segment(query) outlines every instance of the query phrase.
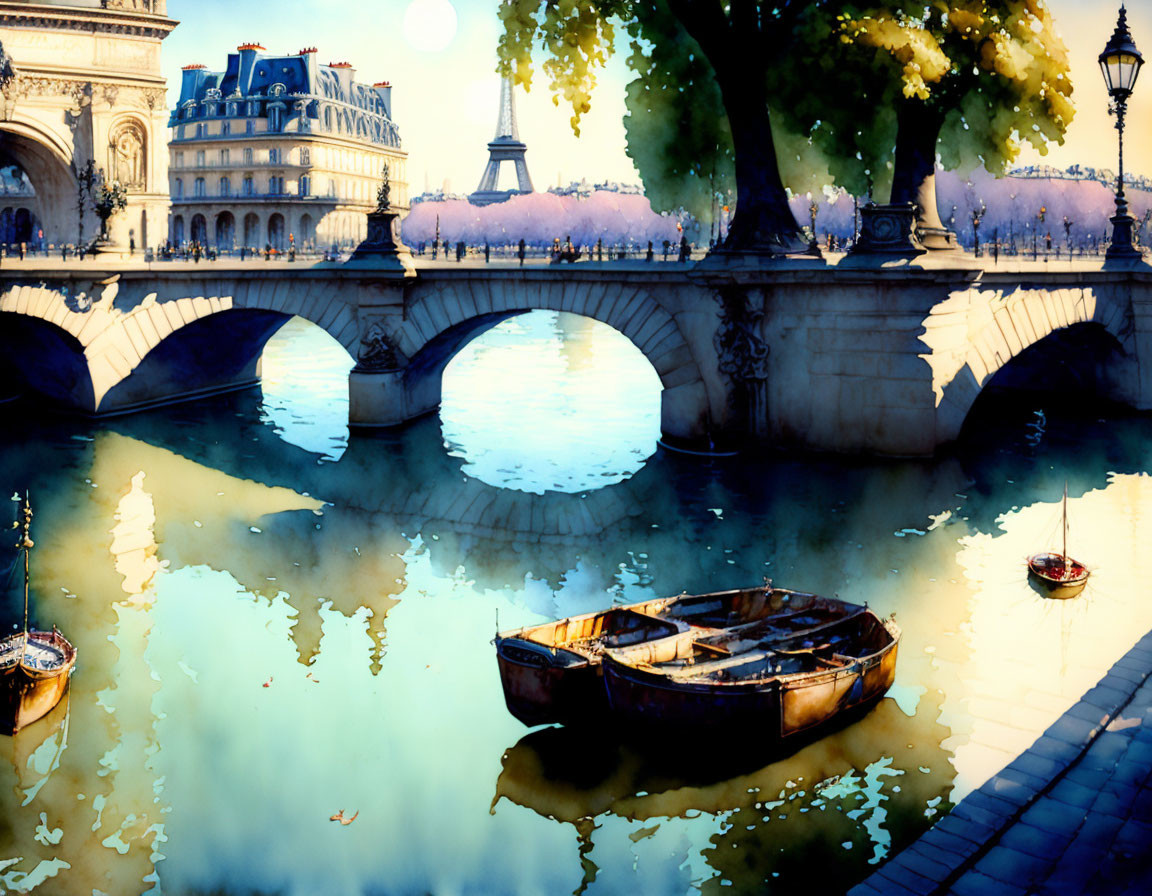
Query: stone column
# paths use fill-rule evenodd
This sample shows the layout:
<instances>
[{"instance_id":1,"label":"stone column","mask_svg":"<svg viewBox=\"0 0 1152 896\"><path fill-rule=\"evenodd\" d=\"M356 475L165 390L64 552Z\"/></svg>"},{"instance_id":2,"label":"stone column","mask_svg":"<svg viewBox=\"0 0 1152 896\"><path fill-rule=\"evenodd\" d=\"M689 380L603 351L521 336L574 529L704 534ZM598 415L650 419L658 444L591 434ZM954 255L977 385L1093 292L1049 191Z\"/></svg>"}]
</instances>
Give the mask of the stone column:
<instances>
[{"instance_id":1,"label":"stone column","mask_svg":"<svg viewBox=\"0 0 1152 896\"><path fill-rule=\"evenodd\" d=\"M398 346L397 332L403 321L405 286L417 277L410 253L398 237L398 214L378 209L368 215L367 237L344 265L346 269L372 271L373 277L364 279L360 286L357 312L361 336L356 365L349 375L349 424L353 427L384 427L398 425L420 414L420 410L409 407L405 374L408 361Z\"/></svg>"}]
</instances>

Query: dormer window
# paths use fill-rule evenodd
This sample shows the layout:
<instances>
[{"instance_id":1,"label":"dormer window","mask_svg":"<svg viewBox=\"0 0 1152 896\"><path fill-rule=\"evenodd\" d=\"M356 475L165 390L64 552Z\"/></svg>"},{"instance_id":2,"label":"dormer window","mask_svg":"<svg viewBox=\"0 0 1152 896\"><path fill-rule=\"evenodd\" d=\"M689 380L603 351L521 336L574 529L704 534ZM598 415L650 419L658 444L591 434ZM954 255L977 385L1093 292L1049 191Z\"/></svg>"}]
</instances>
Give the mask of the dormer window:
<instances>
[{"instance_id":1,"label":"dormer window","mask_svg":"<svg viewBox=\"0 0 1152 896\"><path fill-rule=\"evenodd\" d=\"M284 117L284 109L282 105L278 104L272 104L268 110L268 130L274 132L278 132L282 130Z\"/></svg>"},{"instance_id":2,"label":"dormer window","mask_svg":"<svg viewBox=\"0 0 1152 896\"><path fill-rule=\"evenodd\" d=\"M235 117L238 115L239 105L236 101L231 101L226 104L226 114L230 117Z\"/></svg>"}]
</instances>

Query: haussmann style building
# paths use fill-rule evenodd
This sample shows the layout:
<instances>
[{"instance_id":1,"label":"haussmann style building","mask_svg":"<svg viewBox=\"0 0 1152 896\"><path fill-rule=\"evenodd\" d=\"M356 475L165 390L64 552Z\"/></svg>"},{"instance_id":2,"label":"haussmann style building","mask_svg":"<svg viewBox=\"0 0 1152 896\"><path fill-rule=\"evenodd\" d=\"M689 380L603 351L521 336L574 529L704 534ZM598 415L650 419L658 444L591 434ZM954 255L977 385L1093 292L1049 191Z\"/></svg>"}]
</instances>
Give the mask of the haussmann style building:
<instances>
[{"instance_id":1,"label":"haussmann style building","mask_svg":"<svg viewBox=\"0 0 1152 896\"><path fill-rule=\"evenodd\" d=\"M385 81L370 86L354 81L355 71L349 63L318 64L315 47L290 56L269 56L258 44L243 44L229 57L225 71L211 71L199 64L184 67L178 106L172 111L169 178L172 201L170 239L176 247L193 242L222 251L309 249L355 246L366 236L366 213L374 209L384 164L388 165L393 207L406 212L408 203L406 158L392 114L390 85Z\"/></svg>"}]
</instances>

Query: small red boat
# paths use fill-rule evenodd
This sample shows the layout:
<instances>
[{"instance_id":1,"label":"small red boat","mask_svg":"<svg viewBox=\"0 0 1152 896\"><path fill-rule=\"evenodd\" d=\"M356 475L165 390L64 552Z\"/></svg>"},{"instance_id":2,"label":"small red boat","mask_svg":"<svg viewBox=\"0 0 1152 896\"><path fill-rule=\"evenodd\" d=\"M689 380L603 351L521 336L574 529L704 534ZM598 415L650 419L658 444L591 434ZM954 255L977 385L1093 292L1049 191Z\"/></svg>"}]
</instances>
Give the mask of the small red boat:
<instances>
[{"instance_id":1,"label":"small red boat","mask_svg":"<svg viewBox=\"0 0 1152 896\"><path fill-rule=\"evenodd\" d=\"M1067 485L1065 484L1062 509L1062 524L1063 540L1061 552L1049 551L1029 556L1027 563L1030 577L1038 589L1048 597L1055 599L1068 599L1078 595L1083 591L1090 573L1086 566L1067 555Z\"/></svg>"}]
</instances>

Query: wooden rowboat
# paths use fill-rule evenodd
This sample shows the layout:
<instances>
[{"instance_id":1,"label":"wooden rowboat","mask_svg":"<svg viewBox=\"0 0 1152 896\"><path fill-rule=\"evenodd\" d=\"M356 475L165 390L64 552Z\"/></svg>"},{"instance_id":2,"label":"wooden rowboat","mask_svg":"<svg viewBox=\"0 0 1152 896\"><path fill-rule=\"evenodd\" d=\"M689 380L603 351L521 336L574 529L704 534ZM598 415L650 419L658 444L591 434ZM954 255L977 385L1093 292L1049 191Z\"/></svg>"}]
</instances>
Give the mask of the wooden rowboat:
<instances>
[{"instance_id":1,"label":"wooden rowboat","mask_svg":"<svg viewBox=\"0 0 1152 896\"><path fill-rule=\"evenodd\" d=\"M76 662L76 649L54 628L51 632L29 631L28 624L29 554L33 544L29 534L32 512L26 495L23 507L23 523L15 525L22 530L16 546L24 557L24 630L0 640L0 728L13 735L26 726L48 714L63 697Z\"/></svg>"},{"instance_id":2,"label":"wooden rowboat","mask_svg":"<svg viewBox=\"0 0 1152 896\"><path fill-rule=\"evenodd\" d=\"M499 633L494 640L506 704L512 715L528 725L599 720L607 713L608 703L602 680L601 659L606 648L620 648L698 631L713 631L750 624L773 624L792 632L832 619L837 614L836 602L810 594L765 586L694 595L685 594L636 603Z\"/></svg>"},{"instance_id":3,"label":"wooden rowboat","mask_svg":"<svg viewBox=\"0 0 1152 896\"><path fill-rule=\"evenodd\" d=\"M602 660L604 686L613 717L628 728L659 732L731 732L776 743L826 724L845 712L870 707L884 695L894 680L900 631L892 620L883 620L869 608L825 598L820 601L835 610L835 616L801 630L776 624L773 619L711 633L689 632L649 643L605 649Z\"/></svg>"}]
</instances>

